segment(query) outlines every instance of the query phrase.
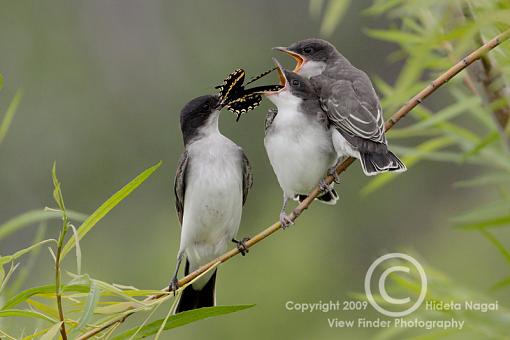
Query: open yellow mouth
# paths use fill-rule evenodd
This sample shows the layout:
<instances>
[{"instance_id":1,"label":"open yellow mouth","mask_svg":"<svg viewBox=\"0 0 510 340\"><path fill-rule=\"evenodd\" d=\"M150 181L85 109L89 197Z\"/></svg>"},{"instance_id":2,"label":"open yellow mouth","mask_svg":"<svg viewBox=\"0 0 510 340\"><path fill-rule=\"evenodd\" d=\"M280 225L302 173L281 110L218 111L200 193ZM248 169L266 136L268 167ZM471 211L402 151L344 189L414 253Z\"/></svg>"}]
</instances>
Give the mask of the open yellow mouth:
<instances>
[{"instance_id":1,"label":"open yellow mouth","mask_svg":"<svg viewBox=\"0 0 510 340\"><path fill-rule=\"evenodd\" d=\"M303 66L306 60L299 54L289 50L287 48L283 47L275 47L274 49L278 50L282 52L286 53L292 57L296 62L297 63L294 69L293 68L293 72L298 73L300 73L299 72Z\"/></svg>"},{"instance_id":2,"label":"open yellow mouth","mask_svg":"<svg viewBox=\"0 0 510 340\"><path fill-rule=\"evenodd\" d=\"M264 95L269 96L274 95L279 93L285 89L287 83L287 79L284 73L282 65L274 58L273 59L274 64L275 62L277 72L278 74L280 89L276 91L270 91L264 92Z\"/></svg>"}]
</instances>

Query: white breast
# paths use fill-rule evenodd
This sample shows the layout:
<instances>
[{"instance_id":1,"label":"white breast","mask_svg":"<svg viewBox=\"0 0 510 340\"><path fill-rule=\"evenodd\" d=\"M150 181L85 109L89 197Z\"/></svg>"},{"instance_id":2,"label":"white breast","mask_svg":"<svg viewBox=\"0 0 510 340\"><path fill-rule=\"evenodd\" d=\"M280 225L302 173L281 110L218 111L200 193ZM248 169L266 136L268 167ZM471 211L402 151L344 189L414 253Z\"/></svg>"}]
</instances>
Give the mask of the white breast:
<instances>
[{"instance_id":1,"label":"white breast","mask_svg":"<svg viewBox=\"0 0 510 340\"><path fill-rule=\"evenodd\" d=\"M241 153L238 146L225 137L218 133L213 133L188 145L189 160L186 184L181 240L181 250L185 251L193 270L215 258L225 252L239 228L242 208L242 178Z\"/></svg>"},{"instance_id":2,"label":"white breast","mask_svg":"<svg viewBox=\"0 0 510 340\"><path fill-rule=\"evenodd\" d=\"M298 110L299 103L280 105L277 100L278 113L274 119L266 135L264 142L268 157L279 182L286 196L291 198L297 194L305 194L311 191L326 174L328 168L335 164L335 154L330 133L322 127L318 121L314 121Z\"/></svg>"}]
</instances>

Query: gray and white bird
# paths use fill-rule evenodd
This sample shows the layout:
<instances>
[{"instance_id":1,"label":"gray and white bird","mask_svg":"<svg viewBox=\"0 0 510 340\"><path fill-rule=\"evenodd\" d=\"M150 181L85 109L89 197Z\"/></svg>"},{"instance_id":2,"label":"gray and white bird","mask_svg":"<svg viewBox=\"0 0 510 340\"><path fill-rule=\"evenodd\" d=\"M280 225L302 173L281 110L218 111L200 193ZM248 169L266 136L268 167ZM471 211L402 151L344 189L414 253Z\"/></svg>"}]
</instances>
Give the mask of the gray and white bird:
<instances>
[{"instance_id":1,"label":"gray and white bird","mask_svg":"<svg viewBox=\"0 0 510 340\"><path fill-rule=\"evenodd\" d=\"M356 68L327 41L320 39L306 39L297 42L287 47L275 47L275 49L282 51L292 56L297 62L294 71L310 79L319 94L321 105L326 113L330 124L334 129L332 136L334 146L340 162L346 155L360 159L364 173L369 176L388 171L404 172L406 168L399 158L388 149L387 141L384 134L384 120L382 109L377 95L369 78L365 72ZM333 167L328 173L336 175Z\"/></svg>"},{"instance_id":2,"label":"gray and white bird","mask_svg":"<svg viewBox=\"0 0 510 340\"><path fill-rule=\"evenodd\" d=\"M269 159L283 192L283 204L280 215L280 221L283 229L292 223L285 211L289 198L303 200L309 192L319 184L323 192L318 198L322 203L335 204L338 198L334 189L322 182L328 171L336 162L336 155L332 140L327 117L321 108L320 103L309 80L293 72L283 69L275 59L282 87L279 91L268 92L264 95L277 106L277 110L270 110L266 118L264 145Z\"/></svg>"},{"instance_id":3,"label":"gray and white bird","mask_svg":"<svg viewBox=\"0 0 510 340\"><path fill-rule=\"evenodd\" d=\"M182 229L176 269L170 285L170 290L177 290L177 275L182 258L186 257L185 273L186 275L221 255L226 251L231 240L238 243L238 247L243 251L243 241L233 240L238 231L243 207L252 184L252 175L248 159L242 149L232 141L221 134L218 128L218 120L221 108L218 96L206 95L192 100L182 108L180 120L185 149L180 159L176 174L174 186L177 212ZM177 313L187 310L215 305L215 288L216 270L210 272L184 289L176 309Z\"/></svg>"}]
</instances>

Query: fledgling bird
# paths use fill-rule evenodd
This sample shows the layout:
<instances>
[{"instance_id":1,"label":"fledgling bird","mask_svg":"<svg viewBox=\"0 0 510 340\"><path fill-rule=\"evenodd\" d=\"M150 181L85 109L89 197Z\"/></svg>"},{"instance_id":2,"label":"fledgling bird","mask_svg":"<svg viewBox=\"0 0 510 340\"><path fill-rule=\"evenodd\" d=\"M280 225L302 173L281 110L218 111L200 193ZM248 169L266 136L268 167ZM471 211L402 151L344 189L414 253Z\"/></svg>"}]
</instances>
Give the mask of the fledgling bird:
<instances>
[{"instance_id":1,"label":"fledgling bird","mask_svg":"<svg viewBox=\"0 0 510 340\"><path fill-rule=\"evenodd\" d=\"M275 49L282 51L292 56L297 62L294 71L310 79L319 93L321 105L326 113L330 124L335 128L332 135L334 145L340 162L346 155L360 159L364 173L369 176L388 171L404 172L406 168L399 158L388 149L387 141L384 134L384 120L382 109L377 95L369 78L365 72L356 68L330 43L321 39L306 39L297 42L287 47L275 47ZM337 176L332 167L328 173Z\"/></svg>"},{"instance_id":2,"label":"fledgling bird","mask_svg":"<svg viewBox=\"0 0 510 340\"><path fill-rule=\"evenodd\" d=\"M247 251L243 241L234 240L240 224L242 209L252 184L252 175L248 159L242 149L232 141L221 134L218 128L218 120L221 108L219 96L205 95L192 100L182 108L180 120L185 149L182 155L177 169L174 186L177 212L182 229L176 269L170 285L170 290L177 290L177 275L182 258L186 257L185 271L186 275L224 253L231 241L236 242L241 252ZM215 290L216 268L184 289L177 306L176 313L187 310L215 305Z\"/></svg>"},{"instance_id":3,"label":"fledgling bird","mask_svg":"<svg viewBox=\"0 0 510 340\"><path fill-rule=\"evenodd\" d=\"M293 198L302 199L314 188L319 184L323 192L317 199L329 204L335 204L338 197L332 186L325 184L323 180L329 168L335 164L336 156L327 117L321 108L320 103L309 80L293 72L283 69L279 63L275 60L283 89L265 93L268 99L276 105L278 109L268 113L266 120L266 131L264 143L269 159L283 192L283 204L280 215L280 221L283 229L292 223L285 211L289 199Z\"/></svg>"}]
</instances>

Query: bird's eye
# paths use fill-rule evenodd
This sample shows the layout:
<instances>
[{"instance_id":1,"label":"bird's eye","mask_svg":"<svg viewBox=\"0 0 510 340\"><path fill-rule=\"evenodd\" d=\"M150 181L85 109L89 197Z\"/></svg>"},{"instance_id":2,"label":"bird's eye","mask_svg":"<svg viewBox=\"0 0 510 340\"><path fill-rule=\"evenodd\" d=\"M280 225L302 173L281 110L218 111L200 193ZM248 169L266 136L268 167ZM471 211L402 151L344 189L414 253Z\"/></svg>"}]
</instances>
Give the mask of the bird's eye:
<instances>
[{"instance_id":1,"label":"bird's eye","mask_svg":"<svg viewBox=\"0 0 510 340\"><path fill-rule=\"evenodd\" d=\"M203 109L205 110L209 110L210 108L210 103L206 103L203 105Z\"/></svg>"},{"instance_id":2,"label":"bird's eye","mask_svg":"<svg viewBox=\"0 0 510 340\"><path fill-rule=\"evenodd\" d=\"M300 84L301 83L297 80L295 79L291 81L292 86L299 86Z\"/></svg>"},{"instance_id":3,"label":"bird's eye","mask_svg":"<svg viewBox=\"0 0 510 340\"><path fill-rule=\"evenodd\" d=\"M303 49L304 53L309 54L311 54L313 52L313 48L309 46L307 47L306 47Z\"/></svg>"}]
</instances>

